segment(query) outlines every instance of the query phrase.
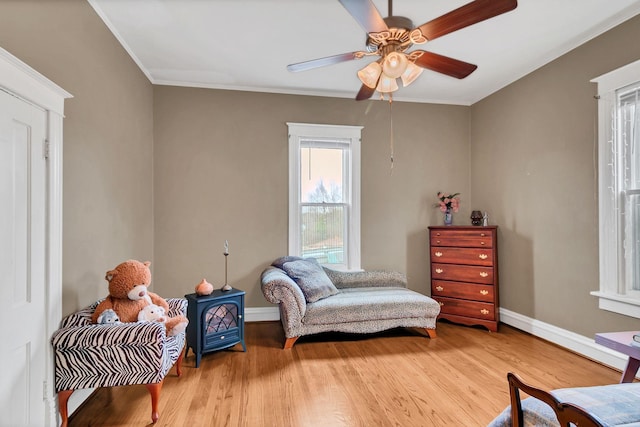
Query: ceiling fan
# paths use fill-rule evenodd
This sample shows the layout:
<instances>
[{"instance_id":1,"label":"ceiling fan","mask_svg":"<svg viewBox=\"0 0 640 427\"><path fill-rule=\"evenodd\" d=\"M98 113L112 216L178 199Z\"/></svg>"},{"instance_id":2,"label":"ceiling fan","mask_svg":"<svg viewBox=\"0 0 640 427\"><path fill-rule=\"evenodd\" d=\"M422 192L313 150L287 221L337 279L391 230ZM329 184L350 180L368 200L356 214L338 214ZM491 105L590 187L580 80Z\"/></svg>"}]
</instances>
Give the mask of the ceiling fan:
<instances>
[{"instance_id":1,"label":"ceiling fan","mask_svg":"<svg viewBox=\"0 0 640 427\"><path fill-rule=\"evenodd\" d=\"M364 51L356 51L288 65L287 69L292 72L297 72L335 64L369 56L379 56L377 60L369 64L357 73L363 84L355 100L369 99L376 90L382 94L391 94L398 89L397 79L400 78L405 87L412 83L425 68L460 79L465 78L476 69L476 65L424 50L408 50L415 44L422 44L463 28L513 10L517 7L517 0L476 0L443 15L415 28L409 18L392 15L392 0L388 0L389 16L383 19L372 0L338 0L342 4L367 33L366 47Z\"/></svg>"}]
</instances>

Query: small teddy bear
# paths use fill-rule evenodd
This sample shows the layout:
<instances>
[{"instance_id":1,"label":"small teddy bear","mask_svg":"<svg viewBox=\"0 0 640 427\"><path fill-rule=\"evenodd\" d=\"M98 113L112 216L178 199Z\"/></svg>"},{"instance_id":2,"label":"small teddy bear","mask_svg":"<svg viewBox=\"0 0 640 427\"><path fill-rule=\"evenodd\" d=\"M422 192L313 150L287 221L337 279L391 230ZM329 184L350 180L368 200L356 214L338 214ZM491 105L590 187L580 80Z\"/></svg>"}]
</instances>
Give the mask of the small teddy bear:
<instances>
[{"instance_id":1,"label":"small teddy bear","mask_svg":"<svg viewBox=\"0 0 640 427\"><path fill-rule=\"evenodd\" d=\"M119 317L115 311L111 309L107 309L100 314L97 319L97 323L101 325L113 325L122 324Z\"/></svg>"},{"instance_id":2,"label":"small teddy bear","mask_svg":"<svg viewBox=\"0 0 640 427\"><path fill-rule=\"evenodd\" d=\"M138 322L158 322L165 323L166 321L165 311L163 307L154 304L150 304L145 307L139 312L138 317Z\"/></svg>"}]
</instances>

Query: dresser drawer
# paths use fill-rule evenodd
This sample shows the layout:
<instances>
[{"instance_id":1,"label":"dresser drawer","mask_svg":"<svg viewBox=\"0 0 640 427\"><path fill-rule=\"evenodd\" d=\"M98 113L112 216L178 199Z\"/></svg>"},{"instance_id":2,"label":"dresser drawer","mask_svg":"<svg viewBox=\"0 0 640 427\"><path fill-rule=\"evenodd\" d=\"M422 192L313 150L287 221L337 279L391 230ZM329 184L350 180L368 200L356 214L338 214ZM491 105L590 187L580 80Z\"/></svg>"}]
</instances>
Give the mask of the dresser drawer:
<instances>
[{"instance_id":1,"label":"dresser drawer","mask_svg":"<svg viewBox=\"0 0 640 427\"><path fill-rule=\"evenodd\" d=\"M474 247L489 248L493 247L493 235L491 231L482 229L460 230L451 229L453 230L432 230L430 234L430 240L431 246L444 246L467 247Z\"/></svg>"},{"instance_id":2,"label":"dresser drawer","mask_svg":"<svg viewBox=\"0 0 640 427\"><path fill-rule=\"evenodd\" d=\"M431 292L433 298L437 296L442 297L450 297L476 301L493 303L494 299L494 286L488 285L456 282L433 280Z\"/></svg>"},{"instance_id":3,"label":"dresser drawer","mask_svg":"<svg viewBox=\"0 0 640 427\"><path fill-rule=\"evenodd\" d=\"M464 264L487 266L493 266L494 262L493 254L493 250L489 248L465 248L443 247L431 247L431 258L433 262L441 263Z\"/></svg>"},{"instance_id":4,"label":"dresser drawer","mask_svg":"<svg viewBox=\"0 0 640 427\"><path fill-rule=\"evenodd\" d=\"M495 320L495 309L494 304L489 303L455 299L451 298L437 297L432 297L441 305L441 313L482 319L487 320Z\"/></svg>"},{"instance_id":5,"label":"dresser drawer","mask_svg":"<svg viewBox=\"0 0 640 427\"><path fill-rule=\"evenodd\" d=\"M494 284L494 271L493 267L475 266L460 265L448 264L432 263L431 270L431 276L432 280L444 280L488 284Z\"/></svg>"}]
</instances>

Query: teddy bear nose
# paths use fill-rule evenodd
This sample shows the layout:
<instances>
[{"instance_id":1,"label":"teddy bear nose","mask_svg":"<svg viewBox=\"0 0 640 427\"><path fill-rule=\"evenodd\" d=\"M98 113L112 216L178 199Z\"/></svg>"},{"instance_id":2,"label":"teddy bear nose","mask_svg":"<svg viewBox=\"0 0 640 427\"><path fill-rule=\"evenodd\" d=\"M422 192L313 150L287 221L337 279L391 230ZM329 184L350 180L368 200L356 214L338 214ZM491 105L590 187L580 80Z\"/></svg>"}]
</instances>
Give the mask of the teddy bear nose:
<instances>
[{"instance_id":1,"label":"teddy bear nose","mask_svg":"<svg viewBox=\"0 0 640 427\"><path fill-rule=\"evenodd\" d=\"M143 291L142 290L139 294L140 297L144 297L146 293Z\"/></svg>"}]
</instances>

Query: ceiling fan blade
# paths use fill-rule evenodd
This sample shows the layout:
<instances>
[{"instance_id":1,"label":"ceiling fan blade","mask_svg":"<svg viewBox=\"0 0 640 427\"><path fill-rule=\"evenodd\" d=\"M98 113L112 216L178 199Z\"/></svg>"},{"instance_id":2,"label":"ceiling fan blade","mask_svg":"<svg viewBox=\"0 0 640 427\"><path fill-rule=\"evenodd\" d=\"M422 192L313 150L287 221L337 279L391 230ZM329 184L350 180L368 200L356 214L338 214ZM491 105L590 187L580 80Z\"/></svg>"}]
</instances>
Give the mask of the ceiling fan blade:
<instances>
[{"instance_id":1,"label":"ceiling fan blade","mask_svg":"<svg viewBox=\"0 0 640 427\"><path fill-rule=\"evenodd\" d=\"M434 53L420 50L412 52L411 55L419 55L415 60L415 64L421 67L460 79L464 78L476 70L477 66L472 64L448 57Z\"/></svg>"},{"instance_id":2,"label":"ceiling fan blade","mask_svg":"<svg viewBox=\"0 0 640 427\"><path fill-rule=\"evenodd\" d=\"M463 28L510 11L517 7L517 0L476 0L422 25L418 27L422 33L429 41Z\"/></svg>"},{"instance_id":3,"label":"ceiling fan blade","mask_svg":"<svg viewBox=\"0 0 640 427\"><path fill-rule=\"evenodd\" d=\"M388 27L377 9L371 0L339 0L339 1L367 33L375 33L389 30Z\"/></svg>"},{"instance_id":4,"label":"ceiling fan blade","mask_svg":"<svg viewBox=\"0 0 640 427\"><path fill-rule=\"evenodd\" d=\"M363 84L357 95L355 99L358 101L369 99L374 94L375 90L375 89Z\"/></svg>"},{"instance_id":5,"label":"ceiling fan blade","mask_svg":"<svg viewBox=\"0 0 640 427\"><path fill-rule=\"evenodd\" d=\"M288 71L293 72L305 71L311 69L322 67L361 58L363 55L361 52L357 51L355 52L345 53L317 59L302 62L288 65L287 68Z\"/></svg>"}]
</instances>

